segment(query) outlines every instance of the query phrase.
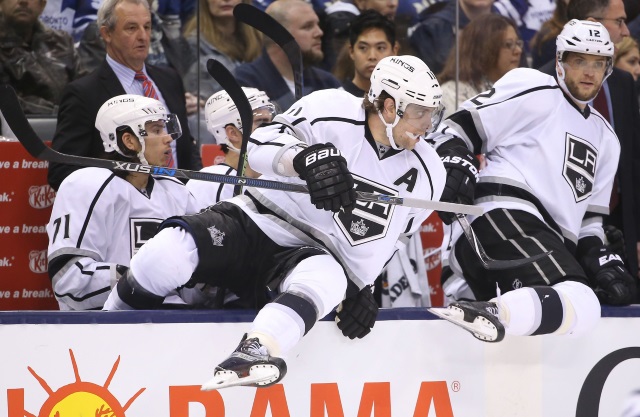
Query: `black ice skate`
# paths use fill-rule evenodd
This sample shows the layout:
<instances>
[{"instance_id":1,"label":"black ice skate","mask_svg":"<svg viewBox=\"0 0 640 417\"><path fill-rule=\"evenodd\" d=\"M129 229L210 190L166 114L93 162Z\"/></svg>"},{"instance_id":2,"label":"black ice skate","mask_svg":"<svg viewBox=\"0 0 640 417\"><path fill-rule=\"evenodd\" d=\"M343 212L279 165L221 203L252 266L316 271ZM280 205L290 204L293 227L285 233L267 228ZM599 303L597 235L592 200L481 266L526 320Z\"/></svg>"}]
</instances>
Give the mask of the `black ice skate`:
<instances>
[{"instance_id":1,"label":"black ice skate","mask_svg":"<svg viewBox=\"0 0 640 417\"><path fill-rule=\"evenodd\" d=\"M201 390L213 390L235 386L266 387L274 384L281 380L285 375L287 370L285 361L281 358L269 356L266 347L262 346L257 338L247 339L247 334L245 334L242 340L234 352L225 360L216 367L213 378L201 386Z\"/></svg>"},{"instance_id":2,"label":"black ice skate","mask_svg":"<svg viewBox=\"0 0 640 417\"><path fill-rule=\"evenodd\" d=\"M505 329L498 317L498 308L496 304L492 302L472 301L461 301L450 304L447 308L430 308L429 311L437 316L461 327L470 332L478 339L487 342L499 342L505 337Z\"/></svg>"}]
</instances>

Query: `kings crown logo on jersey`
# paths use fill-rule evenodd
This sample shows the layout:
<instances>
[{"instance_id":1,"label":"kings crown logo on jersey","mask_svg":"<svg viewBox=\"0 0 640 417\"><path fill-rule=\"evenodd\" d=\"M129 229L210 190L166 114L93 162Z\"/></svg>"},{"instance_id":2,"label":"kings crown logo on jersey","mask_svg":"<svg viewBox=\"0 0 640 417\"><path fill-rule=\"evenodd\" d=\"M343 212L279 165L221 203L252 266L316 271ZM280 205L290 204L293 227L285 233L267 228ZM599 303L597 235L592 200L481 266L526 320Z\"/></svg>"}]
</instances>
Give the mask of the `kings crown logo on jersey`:
<instances>
[{"instance_id":1,"label":"kings crown logo on jersey","mask_svg":"<svg viewBox=\"0 0 640 417\"><path fill-rule=\"evenodd\" d=\"M352 246L358 245L382 238L386 235L391 218L395 209L394 205L371 202L357 201L351 216L348 216L343 210L334 215L334 219L345 236ZM370 193L383 194L394 196L398 195L397 191L353 174L355 184L354 190Z\"/></svg>"},{"instance_id":2,"label":"kings crown logo on jersey","mask_svg":"<svg viewBox=\"0 0 640 417\"><path fill-rule=\"evenodd\" d=\"M574 195L575 201L579 202L589 197L592 193L596 169L596 165L598 153L594 146L582 139L567 133L565 147L565 158L563 170L563 176L569 185Z\"/></svg>"}]
</instances>

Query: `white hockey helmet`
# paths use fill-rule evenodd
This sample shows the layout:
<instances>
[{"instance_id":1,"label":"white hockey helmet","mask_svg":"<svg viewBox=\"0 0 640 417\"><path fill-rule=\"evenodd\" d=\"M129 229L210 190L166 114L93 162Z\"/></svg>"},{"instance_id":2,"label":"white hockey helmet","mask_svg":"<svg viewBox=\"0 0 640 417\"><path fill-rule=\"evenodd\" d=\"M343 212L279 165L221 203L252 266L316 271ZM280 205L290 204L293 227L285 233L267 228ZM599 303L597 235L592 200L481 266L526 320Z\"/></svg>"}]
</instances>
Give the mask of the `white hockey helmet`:
<instances>
[{"instance_id":1,"label":"white hockey helmet","mask_svg":"<svg viewBox=\"0 0 640 417\"><path fill-rule=\"evenodd\" d=\"M207 130L212 134L218 144L226 144L231 150L240 151L236 147L232 145L227 136L225 127L230 124L235 125L241 132L243 128L240 115L235 104L227 92L223 90L213 94L207 101L205 107L205 117ZM266 93L255 88L241 87L245 94L254 113L254 119L257 115L255 112L259 109L266 109L272 120L276 113L274 104L270 100Z\"/></svg>"},{"instance_id":2,"label":"white hockey helmet","mask_svg":"<svg viewBox=\"0 0 640 417\"><path fill-rule=\"evenodd\" d=\"M117 152L123 156L130 157L121 148L117 138L117 133L128 127L137 137L141 145L141 149L137 156L143 164L148 164L144 156L145 146L145 139L147 135L146 124L152 122L163 121L166 131L175 141L182 133L180 124L176 115L169 112L167 108L158 100L140 95L126 94L114 97L106 101L100 108L96 117L95 127L99 131L106 152Z\"/></svg>"},{"instance_id":3,"label":"white hockey helmet","mask_svg":"<svg viewBox=\"0 0 640 417\"><path fill-rule=\"evenodd\" d=\"M368 100L373 104L380 94L384 91L394 99L397 111L395 121L391 124L386 123L379 112L380 117L387 128L387 135L393 148L399 149L395 142L391 133L392 128L397 124L404 114L408 106L412 104L423 107L436 108L432 114L431 127L426 133L434 132L442 118L443 110L441 103L443 93L435 75L423 61L415 56L406 55L404 56L392 56L381 59L373 70L371 77L371 85L368 95Z\"/></svg>"},{"instance_id":4,"label":"white hockey helmet","mask_svg":"<svg viewBox=\"0 0 640 417\"><path fill-rule=\"evenodd\" d=\"M585 104L588 102L575 99L569 92L564 81L565 73L563 66L563 60L567 52L573 52L607 57L607 62L603 82L611 74L613 66L614 45L610 38L608 31L601 23L597 22L573 19L564 26L562 32L556 37L556 55L558 63L556 70L559 83L563 90L578 102Z\"/></svg>"}]
</instances>

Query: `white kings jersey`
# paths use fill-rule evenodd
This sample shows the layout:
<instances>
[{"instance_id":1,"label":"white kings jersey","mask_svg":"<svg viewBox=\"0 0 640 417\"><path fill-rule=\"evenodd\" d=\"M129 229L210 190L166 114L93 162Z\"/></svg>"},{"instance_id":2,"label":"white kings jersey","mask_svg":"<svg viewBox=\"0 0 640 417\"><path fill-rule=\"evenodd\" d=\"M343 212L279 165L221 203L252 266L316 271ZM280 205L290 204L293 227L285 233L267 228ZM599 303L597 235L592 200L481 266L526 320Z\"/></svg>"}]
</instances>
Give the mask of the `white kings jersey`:
<instances>
[{"instance_id":1,"label":"white kings jersey","mask_svg":"<svg viewBox=\"0 0 640 417\"><path fill-rule=\"evenodd\" d=\"M583 112L564 94L554 78L532 69L519 68L509 72L494 84L493 88L463 103L460 109L442 124L436 133L431 136L438 143L452 135L462 138L476 154L485 153L488 165L481 172L475 195L475 203L484 207L485 212L497 208L523 210L540 218L574 244L584 236L597 236L603 239L602 216L608 214L612 186L619 160L620 144L611 126L599 113L589 106Z\"/></svg>"},{"instance_id":2,"label":"white kings jersey","mask_svg":"<svg viewBox=\"0 0 640 417\"><path fill-rule=\"evenodd\" d=\"M101 168L85 168L74 172L63 181L55 199L47 231L49 239L48 258L53 289L61 310L101 309L115 283L117 265L129 266L131 258L148 239L154 235L160 222L170 216L196 213L201 208L185 186L178 180L165 177L150 177L146 195L124 179L116 176L109 170Z\"/></svg>"},{"instance_id":3,"label":"white kings jersey","mask_svg":"<svg viewBox=\"0 0 640 417\"><path fill-rule=\"evenodd\" d=\"M201 207L207 207L223 200L233 197L234 185L221 183L207 182L209 181L189 180L186 185L187 188L195 198ZM236 170L228 165L221 163L222 164L213 165L203 168L200 172L204 172L222 175L235 176L237 175Z\"/></svg>"},{"instance_id":4,"label":"white kings jersey","mask_svg":"<svg viewBox=\"0 0 640 417\"><path fill-rule=\"evenodd\" d=\"M432 200L439 200L445 183L445 170L435 150L424 140L419 142L413 151L389 149L381 158L367 125L362 100L342 90L321 90L304 97L269 125L258 129L252 133L248 149L249 165L266 179L276 177L277 181L305 184L299 177L283 177L278 175L275 166L286 149L301 144L332 143L344 156L355 181L355 189L359 191ZM321 245L331 252L342 265L352 281L361 288L365 285L372 284L394 252L398 240L413 233L430 214L431 210L417 209L401 206L358 201L351 216L317 209L311 202L308 194L248 188L245 195L229 200L242 208L273 241L283 246Z\"/></svg>"}]
</instances>

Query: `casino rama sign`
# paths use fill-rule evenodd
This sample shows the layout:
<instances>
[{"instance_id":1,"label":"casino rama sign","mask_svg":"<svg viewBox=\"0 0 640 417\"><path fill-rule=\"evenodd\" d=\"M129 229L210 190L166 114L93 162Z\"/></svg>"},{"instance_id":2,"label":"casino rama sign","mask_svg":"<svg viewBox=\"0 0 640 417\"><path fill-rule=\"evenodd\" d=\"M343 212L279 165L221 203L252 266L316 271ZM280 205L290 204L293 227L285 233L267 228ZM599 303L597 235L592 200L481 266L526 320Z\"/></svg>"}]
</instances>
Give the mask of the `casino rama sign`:
<instances>
[{"instance_id":1,"label":"casino rama sign","mask_svg":"<svg viewBox=\"0 0 640 417\"><path fill-rule=\"evenodd\" d=\"M76 417L80 416L103 417L127 417L126 412L134 402L147 389L141 387L123 404L108 389L117 371L120 361L118 357L105 381L102 385L82 380L73 352L69 350L75 381L54 390L48 384L45 377L29 366L27 369L49 396L36 414L25 409L25 393L23 388L7 389L8 417ZM199 386L169 386L169 417L189 417L189 403L199 403L204 407L206 416L225 417L225 402L218 391L201 391ZM413 417L424 417L432 415L438 417L454 417L446 381L423 381L420 385ZM344 417L344 412L337 382L311 384L310 417ZM364 383L357 416L391 417L391 390L389 382ZM255 396L249 417L263 417L269 415L276 417L291 417L283 384L278 384L271 387L255 390Z\"/></svg>"},{"instance_id":2,"label":"casino rama sign","mask_svg":"<svg viewBox=\"0 0 640 417\"><path fill-rule=\"evenodd\" d=\"M81 380L73 351L69 350L75 381L54 391L38 371L28 367L29 371L49 396L36 414L24 409L24 388L7 389L8 417L72 417L83 415L106 417L126 417L126 411L145 390L142 386L124 404L111 393L108 388L118 368L120 357L115 361L105 382L101 385ZM598 417L603 388L610 374L617 365L629 359L640 359L640 347L628 347L611 352L595 364L583 383L577 402L576 417ZM199 386L169 386L169 417L189 417L189 403L199 403L203 405L208 416L225 417L225 405L222 396L216 391L202 392ZM454 417L446 381L421 382L413 417L427 417L432 410L437 417ZM386 382L364 383L357 416L391 417L391 404L390 383ZM311 384L310 417L343 417L344 413L337 383ZM250 417L265 417L269 408L273 417L291 417L283 385L278 384L272 387L256 390Z\"/></svg>"},{"instance_id":3,"label":"casino rama sign","mask_svg":"<svg viewBox=\"0 0 640 417\"><path fill-rule=\"evenodd\" d=\"M598 417L600 401L605 383L608 377L614 368L621 363L629 359L635 359L640 358L640 347L630 347L617 350L607 355L598 362L592 369L587 376L579 394L576 410L576 417Z\"/></svg>"}]
</instances>

